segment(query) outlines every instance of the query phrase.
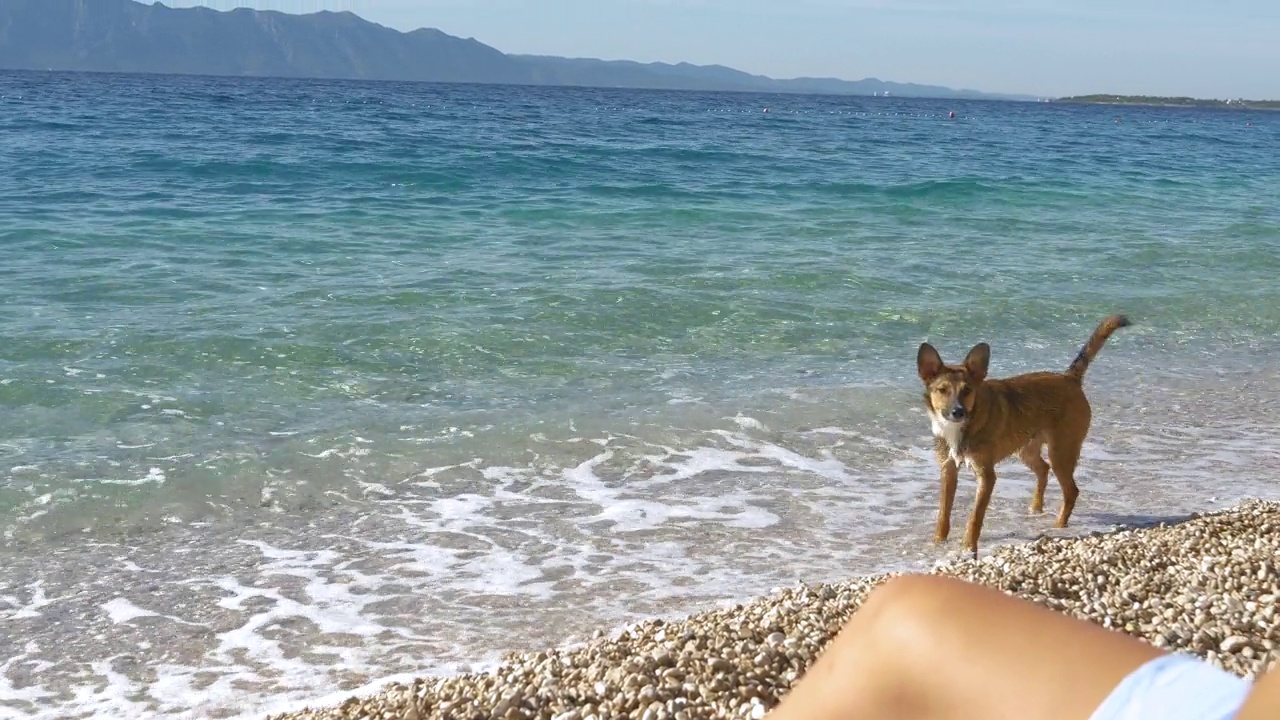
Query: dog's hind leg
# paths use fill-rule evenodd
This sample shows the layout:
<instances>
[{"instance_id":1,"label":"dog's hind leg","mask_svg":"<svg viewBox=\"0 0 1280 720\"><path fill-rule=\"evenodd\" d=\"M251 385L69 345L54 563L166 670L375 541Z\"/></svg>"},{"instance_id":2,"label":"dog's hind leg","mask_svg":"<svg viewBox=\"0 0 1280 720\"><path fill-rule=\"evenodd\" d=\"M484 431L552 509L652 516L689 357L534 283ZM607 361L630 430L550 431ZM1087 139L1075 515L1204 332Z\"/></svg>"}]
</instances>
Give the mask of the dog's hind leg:
<instances>
[{"instance_id":1,"label":"dog's hind leg","mask_svg":"<svg viewBox=\"0 0 1280 720\"><path fill-rule=\"evenodd\" d=\"M1036 478L1035 490L1030 508L1032 514L1043 514L1044 496L1047 486L1050 465L1042 456L1043 441L1035 439L1025 445L1019 452L1019 457L1022 461L1034 474Z\"/></svg>"},{"instance_id":2,"label":"dog's hind leg","mask_svg":"<svg viewBox=\"0 0 1280 720\"><path fill-rule=\"evenodd\" d=\"M1078 462L1083 440L1056 438L1049 444L1048 453L1050 466L1062 490L1063 496L1063 504L1056 519L1054 527L1063 528L1067 526L1079 493L1074 477L1074 471Z\"/></svg>"}]
</instances>

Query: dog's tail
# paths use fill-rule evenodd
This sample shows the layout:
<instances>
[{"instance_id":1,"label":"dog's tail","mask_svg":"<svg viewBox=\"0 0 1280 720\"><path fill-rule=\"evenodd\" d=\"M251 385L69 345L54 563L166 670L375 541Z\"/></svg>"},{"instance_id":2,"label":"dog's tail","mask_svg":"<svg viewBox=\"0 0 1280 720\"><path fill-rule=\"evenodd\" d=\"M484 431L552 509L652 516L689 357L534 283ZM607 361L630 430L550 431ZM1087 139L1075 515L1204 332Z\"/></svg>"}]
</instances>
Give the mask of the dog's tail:
<instances>
[{"instance_id":1,"label":"dog's tail","mask_svg":"<svg viewBox=\"0 0 1280 720\"><path fill-rule=\"evenodd\" d=\"M1077 380L1082 380L1084 375L1092 360L1107 340L1117 329L1131 325L1130 321L1125 315L1117 314L1107 317L1101 322L1073 360L1064 374L1068 377Z\"/></svg>"}]
</instances>

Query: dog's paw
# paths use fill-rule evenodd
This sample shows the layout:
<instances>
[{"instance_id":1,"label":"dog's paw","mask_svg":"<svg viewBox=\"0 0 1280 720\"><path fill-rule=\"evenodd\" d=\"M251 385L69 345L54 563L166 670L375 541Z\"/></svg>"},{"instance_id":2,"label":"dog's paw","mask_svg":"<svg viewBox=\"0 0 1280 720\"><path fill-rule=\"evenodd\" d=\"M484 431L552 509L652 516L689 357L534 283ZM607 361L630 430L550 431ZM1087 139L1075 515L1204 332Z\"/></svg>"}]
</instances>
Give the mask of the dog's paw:
<instances>
[{"instance_id":1,"label":"dog's paw","mask_svg":"<svg viewBox=\"0 0 1280 720\"><path fill-rule=\"evenodd\" d=\"M957 548L953 548L942 553L935 563L935 567L946 565L966 560L975 560L976 556L974 552L967 550Z\"/></svg>"},{"instance_id":2,"label":"dog's paw","mask_svg":"<svg viewBox=\"0 0 1280 720\"><path fill-rule=\"evenodd\" d=\"M960 550L957 547L956 550L946 551L945 558L941 561L951 565L951 562L958 562L966 560L978 560L978 555L972 551L968 550Z\"/></svg>"}]
</instances>

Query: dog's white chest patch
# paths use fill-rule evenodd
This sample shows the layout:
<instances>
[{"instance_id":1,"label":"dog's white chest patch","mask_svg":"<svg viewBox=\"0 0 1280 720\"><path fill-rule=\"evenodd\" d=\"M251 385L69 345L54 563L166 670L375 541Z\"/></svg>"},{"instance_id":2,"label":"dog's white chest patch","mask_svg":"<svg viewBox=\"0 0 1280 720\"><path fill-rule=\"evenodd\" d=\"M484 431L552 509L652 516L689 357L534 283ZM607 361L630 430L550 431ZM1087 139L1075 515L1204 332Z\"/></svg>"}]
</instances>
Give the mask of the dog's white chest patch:
<instances>
[{"instance_id":1,"label":"dog's white chest patch","mask_svg":"<svg viewBox=\"0 0 1280 720\"><path fill-rule=\"evenodd\" d=\"M934 413L930 413L932 430L935 437L943 439L948 445L950 458L960 467L968 461L961 452L963 429L963 424L948 421Z\"/></svg>"}]
</instances>

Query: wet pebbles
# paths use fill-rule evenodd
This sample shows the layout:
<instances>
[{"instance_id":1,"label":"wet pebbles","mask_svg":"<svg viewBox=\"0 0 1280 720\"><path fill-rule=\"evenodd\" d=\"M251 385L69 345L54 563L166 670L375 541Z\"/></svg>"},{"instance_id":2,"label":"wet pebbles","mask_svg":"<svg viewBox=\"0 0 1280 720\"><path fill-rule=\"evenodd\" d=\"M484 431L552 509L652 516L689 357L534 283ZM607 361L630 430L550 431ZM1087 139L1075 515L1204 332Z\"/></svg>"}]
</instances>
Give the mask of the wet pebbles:
<instances>
[{"instance_id":1,"label":"wet pebbles","mask_svg":"<svg viewBox=\"0 0 1280 720\"><path fill-rule=\"evenodd\" d=\"M272 720L399 719L693 720L704 718L760 718L778 702L875 586L891 575L877 575L826 585L793 587L736 607L700 613L678 622L648 621L575 648L508 656L495 671L391 685L375 696L351 699L337 706L274 716ZM932 571L976 581L1143 639L1163 648L1192 653L1232 672L1246 676L1264 671L1280 657L1280 572L1280 502L1250 501L1221 512L1203 515L1178 524L1067 539L1042 538L1028 544L998 548L979 560L958 560L939 565Z\"/></svg>"}]
</instances>

